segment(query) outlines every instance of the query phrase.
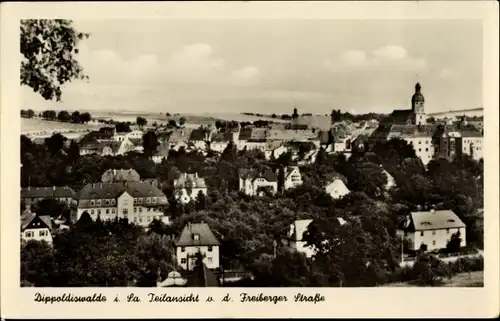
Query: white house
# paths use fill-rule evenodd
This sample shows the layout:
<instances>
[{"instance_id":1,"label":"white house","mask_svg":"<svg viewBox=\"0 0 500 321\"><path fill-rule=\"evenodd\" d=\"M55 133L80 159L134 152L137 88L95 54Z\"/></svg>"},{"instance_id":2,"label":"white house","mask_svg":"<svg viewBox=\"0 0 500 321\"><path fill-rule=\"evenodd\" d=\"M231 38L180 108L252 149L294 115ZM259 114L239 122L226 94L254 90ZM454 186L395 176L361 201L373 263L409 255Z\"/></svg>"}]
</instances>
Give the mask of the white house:
<instances>
[{"instance_id":1,"label":"white house","mask_svg":"<svg viewBox=\"0 0 500 321\"><path fill-rule=\"evenodd\" d=\"M201 253L203 257L203 263L210 269L217 269L219 266L219 242L207 224L202 222L200 223L189 223L185 225L183 230L176 241L175 240L177 264L185 270L191 271L195 266L197 253Z\"/></svg>"},{"instance_id":2,"label":"white house","mask_svg":"<svg viewBox=\"0 0 500 321\"><path fill-rule=\"evenodd\" d=\"M283 185L283 189L286 190L302 185L303 182L299 167L297 166L292 166L288 167L284 167Z\"/></svg>"},{"instance_id":3,"label":"white house","mask_svg":"<svg viewBox=\"0 0 500 321\"><path fill-rule=\"evenodd\" d=\"M388 173L385 169L382 169L382 171L387 178L387 182L385 186L385 190L389 190L396 185L394 177Z\"/></svg>"},{"instance_id":4,"label":"white house","mask_svg":"<svg viewBox=\"0 0 500 321\"><path fill-rule=\"evenodd\" d=\"M453 234L459 232L461 240L461 247L466 246L466 226L456 214L450 210L429 210L431 211L412 212L407 217L402 227L398 231L398 235L408 241L408 248L411 250L419 250L424 243L427 247L428 251L445 249Z\"/></svg>"},{"instance_id":5,"label":"white house","mask_svg":"<svg viewBox=\"0 0 500 321\"><path fill-rule=\"evenodd\" d=\"M264 150L265 156L265 158L269 160L273 158L277 160L280 156L288 151L288 148L285 146L280 144L277 146L267 145L266 148L265 152Z\"/></svg>"},{"instance_id":6,"label":"white house","mask_svg":"<svg viewBox=\"0 0 500 321\"><path fill-rule=\"evenodd\" d=\"M342 180L338 178L335 178L334 180L330 182L325 186L325 190L327 194L329 194L332 198L337 199L341 198L350 193L349 189L346 186Z\"/></svg>"},{"instance_id":7,"label":"white house","mask_svg":"<svg viewBox=\"0 0 500 321\"><path fill-rule=\"evenodd\" d=\"M269 170L263 173L249 172L240 172L239 183L239 189L244 193L250 196L260 195L259 196L264 195L264 190L269 190L269 192L273 194L277 193L278 187L278 183L276 175L271 171Z\"/></svg>"},{"instance_id":8,"label":"white house","mask_svg":"<svg viewBox=\"0 0 500 321\"><path fill-rule=\"evenodd\" d=\"M317 252L313 246L308 246L303 239L304 234L307 230L309 225L312 223L313 219L304 219L302 220L297 220L292 223L286 237L282 238L282 243L286 248L300 252L305 254L309 259ZM340 224L343 225L347 223L343 218L337 218Z\"/></svg>"},{"instance_id":9,"label":"white house","mask_svg":"<svg viewBox=\"0 0 500 321\"><path fill-rule=\"evenodd\" d=\"M42 216L39 216L27 210L21 217L21 240L25 241L29 241L33 240L38 241L45 241L52 246L52 222L50 216L46 215Z\"/></svg>"},{"instance_id":10,"label":"white house","mask_svg":"<svg viewBox=\"0 0 500 321\"><path fill-rule=\"evenodd\" d=\"M176 199L183 204L189 203L192 200L196 200L200 192L206 196L207 194L207 186L204 178L199 177L197 173L192 174L184 173L176 180L174 180L174 194Z\"/></svg>"}]
</instances>

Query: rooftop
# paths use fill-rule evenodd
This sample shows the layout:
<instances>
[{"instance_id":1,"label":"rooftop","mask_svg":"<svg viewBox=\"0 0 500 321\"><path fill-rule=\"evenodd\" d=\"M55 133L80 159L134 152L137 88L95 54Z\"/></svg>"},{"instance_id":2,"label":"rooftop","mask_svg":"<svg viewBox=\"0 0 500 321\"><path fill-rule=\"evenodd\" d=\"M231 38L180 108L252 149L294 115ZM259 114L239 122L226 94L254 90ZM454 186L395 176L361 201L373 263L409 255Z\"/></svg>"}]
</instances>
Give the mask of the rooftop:
<instances>
[{"instance_id":1,"label":"rooftop","mask_svg":"<svg viewBox=\"0 0 500 321\"><path fill-rule=\"evenodd\" d=\"M218 247L219 243L215 236L208 225L209 224L203 223L189 223L185 225L183 231L175 242L176 246L199 246L203 245L210 246L210 245ZM197 237L194 236L197 235Z\"/></svg>"},{"instance_id":2,"label":"rooftop","mask_svg":"<svg viewBox=\"0 0 500 321\"><path fill-rule=\"evenodd\" d=\"M437 210L433 211L429 211L411 212L411 217L414 229L415 230L430 230L439 229L456 228L465 227L465 225L462 221L453 211L449 210Z\"/></svg>"}]
</instances>

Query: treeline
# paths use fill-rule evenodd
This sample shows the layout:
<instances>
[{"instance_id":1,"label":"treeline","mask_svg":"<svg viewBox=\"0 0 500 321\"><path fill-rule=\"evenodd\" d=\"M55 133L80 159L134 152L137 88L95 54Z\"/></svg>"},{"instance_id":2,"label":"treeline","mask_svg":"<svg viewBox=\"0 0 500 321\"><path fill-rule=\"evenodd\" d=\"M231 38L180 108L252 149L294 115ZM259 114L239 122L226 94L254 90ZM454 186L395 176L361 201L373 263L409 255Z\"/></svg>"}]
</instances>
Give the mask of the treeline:
<instances>
[{"instance_id":1,"label":"treeline","mask_svg":"<svg viewBox=\"0 0 500 321\"><path fill-rule=\"evenodd\" d=\"M375 120L379 122L386 118L389 115L385 114L375 113L371 113L355 115L348 112L342 112L341 110L337 110L333 109L330 115L332 123L344 121L357 122L373 120Z\"/></svg>"},{"instance_id":2,"label":"treeline","mask_svg":"<svg viewBox=\"0 0 500 321\"><path fill-rule=\"evenodd\" d=\"M76 123L80 124L87 123L92 120L91 114L87 112L80 113L79 111L75 111L70 114L69 112L64 110L57 112L53 110L46 110L39 113L37 117L44 119L44 120L65 122L70 123ZM29 109L27 110L21 110L21 117L28 118L32 118L36 116L33 110Z\"/></svg>"}]
</instances>

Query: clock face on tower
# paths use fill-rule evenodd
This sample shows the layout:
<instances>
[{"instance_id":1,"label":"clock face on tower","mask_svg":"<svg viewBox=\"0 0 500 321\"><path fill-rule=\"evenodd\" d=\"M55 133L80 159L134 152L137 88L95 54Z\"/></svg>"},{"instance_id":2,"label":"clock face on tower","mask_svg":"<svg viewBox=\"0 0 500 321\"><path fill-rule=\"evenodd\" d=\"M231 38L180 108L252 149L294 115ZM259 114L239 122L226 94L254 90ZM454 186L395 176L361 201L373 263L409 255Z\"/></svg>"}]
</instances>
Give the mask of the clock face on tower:
<instances>
[{"instance_id":1,"label":"clock face on tower","mask_svg":"<svg viewBox=\"0 0 500 321\"><path fill-rule=\"evenodd\" d=\"M416 103L415 101L415 111L418 113L422 113L424 112L423 108L424 110L423 106L423 102L421 102L417 101Z\"/></svg>"}]
</instances>

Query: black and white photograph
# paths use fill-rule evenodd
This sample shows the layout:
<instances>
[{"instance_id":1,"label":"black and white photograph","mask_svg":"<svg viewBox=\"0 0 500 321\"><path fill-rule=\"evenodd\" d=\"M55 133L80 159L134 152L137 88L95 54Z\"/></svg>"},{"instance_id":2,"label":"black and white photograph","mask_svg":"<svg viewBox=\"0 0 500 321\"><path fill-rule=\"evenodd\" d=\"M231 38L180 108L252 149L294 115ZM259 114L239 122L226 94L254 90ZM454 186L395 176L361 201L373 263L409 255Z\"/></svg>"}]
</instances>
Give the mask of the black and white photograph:
<instances>
[{"instance_id":1,"label":"black and white photograph","mask_svg":"<svg viewBox=\"0 0 500 321\"><path fill-rule=\"evenodd\" d=\"M175 297L176 288L261 288L261 294L235 295L240 302L261 302L266 295L264 288L484 288L487 253L485 216L498 216L498 208L487 207L485 192L489 173L484 160L498 151L498 145L488 147L485 141L486 128L484 25L481 19L387 19L375 17L371 19L225 18L113 17L53 17L19 19L19 118L9 120L20 123L19 143L20 165L8 171L19 171L20 185L10 180L9 189L20 188L18 207L5 215L20 217L19 263L18 285L22 288L69 288L76 297L78 288L147 288L158 301L163 292ZM305 291L290 298L300 301L324 300Z\"/></svg>"}]
</instances>

